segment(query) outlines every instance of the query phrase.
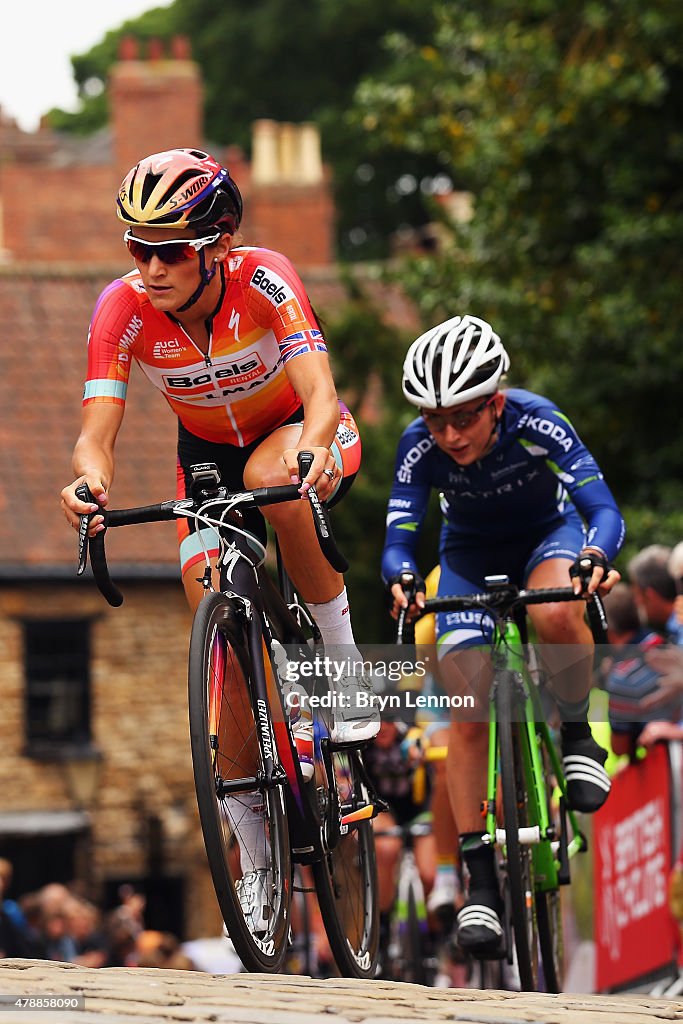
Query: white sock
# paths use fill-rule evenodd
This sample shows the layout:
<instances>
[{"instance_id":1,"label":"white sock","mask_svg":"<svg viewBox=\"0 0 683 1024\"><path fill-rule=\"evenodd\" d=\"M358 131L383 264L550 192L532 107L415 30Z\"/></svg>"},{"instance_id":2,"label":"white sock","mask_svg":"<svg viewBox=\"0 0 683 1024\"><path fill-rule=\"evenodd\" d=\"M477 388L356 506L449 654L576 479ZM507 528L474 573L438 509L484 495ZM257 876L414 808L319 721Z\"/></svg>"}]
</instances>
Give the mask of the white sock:
<instances>
[{"instance_id":1,"label":"white sock","mask_svg":"<svg viewBox=\"0 0 683 1024\"><path fill-rule=\"evenodd\" d=\"M313 604L307 601L307 606L313 617L321 633L326 648L337 645L351 645L355 647L355 642L353 632L346 586L341 593L330 601L319 604Z\"/></svg>"},{"instance_id":2,"label":"white sock","mask_svg":"<svg viewBox=\"0 0 683 1024\"><path fill-rule=\"evenodd\" d=\"M227 797L226 801L229 818L238 840L240 849L240 860L243 875L256 869L269 867L265 837L264 798L261 793L246 793L240 796Z\"/></svg>"}]
</instances>

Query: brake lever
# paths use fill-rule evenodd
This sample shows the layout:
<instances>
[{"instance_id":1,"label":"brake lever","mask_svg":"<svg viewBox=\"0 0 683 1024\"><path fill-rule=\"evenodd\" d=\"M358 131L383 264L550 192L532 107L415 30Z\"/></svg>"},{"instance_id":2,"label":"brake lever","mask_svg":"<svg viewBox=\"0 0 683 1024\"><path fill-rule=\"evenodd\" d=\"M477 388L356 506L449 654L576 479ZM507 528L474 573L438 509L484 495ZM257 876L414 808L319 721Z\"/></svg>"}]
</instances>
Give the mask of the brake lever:
<instances>
[{"instance_id":1,"label":"brake lever","mask_svg":"<svg viewBox=\"0 0 683 1024\"><path fill-rule=\"evenodd\" d=\"M89 536L88 534L90 523L96 512L90 512L79 515L78 542L78 557L77 576L81 576L86 569L88 556ZM75 488L75 493L79 500L88 503L96 503L94 498L87 484L84 483Z\"/></svg>"},{"instance_id":2,"label":"brake lever","mask_svg":"<svg viewBox=\"0 0 683 1024\"><path fill-rule=\"evenodd\" d=\"M399 610L397 622L397 644L415 645L415 621L407 621L407 616L410 605L414 602L417 592L416 580L413 573L403 573L398 581L400 584L409 604Z\"/></svg>"},{"instance_id":3,"label":"brake lever","mask_svg":"<svg viewBox=\"0 0 683 1024\"><path fill-rule=\"evenodd\" d=\"M310 484L305 494L311 505L315 527L319 542L327 560L337 572L344 574L349 568L348 562L338 548L334 539L327 511L320 500L316 488ZM306 451L300 451L297 456L299 476L303 480L309 471L314 461L313 453Z\"/></svg>"},{"instance_id":4,"label":"brake lever","mask_svg":"<svg viewBox=\"0 0 683 1024\"><path fill-rule=\"evenodd\" d=\"M597 644L607 644L607 619L603 603L599 594L596 590L593 594L587 594L586 600L588 620L593 634L594 639ZM583 558L579 563L579 575L584 593L590 580L593 567L589 558Z\"/></svg>"}]
</instances>

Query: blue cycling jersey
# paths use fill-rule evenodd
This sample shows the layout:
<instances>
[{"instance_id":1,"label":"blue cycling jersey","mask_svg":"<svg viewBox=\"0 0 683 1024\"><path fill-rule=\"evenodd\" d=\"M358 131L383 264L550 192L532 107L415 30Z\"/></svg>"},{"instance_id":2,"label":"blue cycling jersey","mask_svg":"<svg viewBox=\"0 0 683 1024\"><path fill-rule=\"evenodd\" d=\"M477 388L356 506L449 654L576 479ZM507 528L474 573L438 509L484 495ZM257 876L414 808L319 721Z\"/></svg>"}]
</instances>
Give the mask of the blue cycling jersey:
<instances>
[{"instance_id":1,"label":"blue cycling jersey","mask_svg":"<svg viewBox=\"0 0 683 1024\"><path fill-rule=\"evenodd\" d=\"M596 462L578 436L567 417L548 399L519 388L505 391L506 400L494 446L479 462L462 467L437 447L423 419L419 416L405 429L398 446L394 481L388 507L386 537L382 560L382 573L385 580L405 570L416 572L415 550L432 489L440 492L446 532L479 547L488 538L515 541L552 530L579 511L588 528L586 543L603 551L609 561L613 559L623 542L625 530L622 516Z\"/></svg>"}]
</instances>

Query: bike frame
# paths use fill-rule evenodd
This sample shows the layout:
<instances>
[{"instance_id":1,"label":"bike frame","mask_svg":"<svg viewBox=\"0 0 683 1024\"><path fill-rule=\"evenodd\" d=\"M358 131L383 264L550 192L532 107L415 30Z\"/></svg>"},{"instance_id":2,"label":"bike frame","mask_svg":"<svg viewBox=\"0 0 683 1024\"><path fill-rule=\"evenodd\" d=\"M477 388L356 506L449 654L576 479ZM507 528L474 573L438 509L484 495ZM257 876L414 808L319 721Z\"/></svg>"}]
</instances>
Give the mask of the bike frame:
<instances>
[{"instance_id":1,"label":"bike frame","mask_svg":"<svg viewBox=\"0 0 683 1024\"><path fill-rule=\"evenodd\" d=\"M569 882L568 859L588 848L586 838L580 831L575 813L566 806L566 784L561 763L542 709L537 686L530 676L528 665L528 644L523 640L520 628L512 617L506 617L501 627L494 628L493 664L494 670L490 704L488 768L487 773L486 833L491 844L505 843L505 830L496 826L496 807L500 770L500 760L496 706L494 698L495 687L508 684L514 679L517 705L521 710L519 726L519 740L526 787L529 819L533 824L520 829L519 843L532 845L536 888L540 891L550 891ZM546 752L562 796L560 830L559 837L550 816L546 787L542 751ZM567 843L565 815L571 824L572 838Z\"/></svg>"},{"instance_id":2,"label":"bike frame","mask_svg":"<svg viewBox=\"0 0 683 1024\"><path fill-rule=\"evenodd\" d=\"M258 739L264 758L265 773L264 786L284 785L292 858L297 863L309 863L321 859L325 853L322 841L322 821L314 779L310 785L303 778L288 723L276 670L272 660L272 642L307 644L306 636L264 568L252 562L247 538L236 531L227 542L228 550L236 548L247 558L239 558L228 566L224 558L220 567L220 590L233 601L245 630L252 672L250 694L255 717L261 724ZM328 844L338 838L339 829L327 827ZM288 579L279 560L278 569L281 586ZM272 735L277 758L270 753ZM226 533L231 529L227 521L223 528Z\"/></svg>"}]
</instances>

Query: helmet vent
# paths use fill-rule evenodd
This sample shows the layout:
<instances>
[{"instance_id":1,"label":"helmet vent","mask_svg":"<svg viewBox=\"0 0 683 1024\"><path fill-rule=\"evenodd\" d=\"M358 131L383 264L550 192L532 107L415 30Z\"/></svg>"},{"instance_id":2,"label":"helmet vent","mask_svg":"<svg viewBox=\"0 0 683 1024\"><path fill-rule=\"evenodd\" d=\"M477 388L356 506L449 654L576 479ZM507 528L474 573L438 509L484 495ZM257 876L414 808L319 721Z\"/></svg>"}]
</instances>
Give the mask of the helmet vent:
<instances>
[{"instance_id":1,"label":"helmet vent","mask_svg":"<svg viewBox=\"0 0 683 1024\"><path fill-rule=\"evenodd\" d=\"M142 206L145 207L152 193L161 179L162 175L149 173L145 177L143 181L141 202L142 200Z\"/></svg>"},{"instance_id":2,"label":"helmet vent","mask_svg":"<svg viewBox=\"0 0 683 1024\"><path fill-rule=\"evenodd\" d=\"M196 180L197 176L196 170L190 170L184 171L177 176L170 187L166 191L157 205L157 208L163 208L166 204L179 190L186 183Z\"/></svg>"}]
</instances>

